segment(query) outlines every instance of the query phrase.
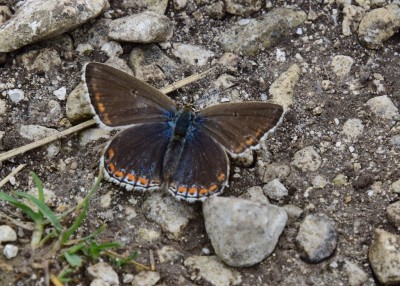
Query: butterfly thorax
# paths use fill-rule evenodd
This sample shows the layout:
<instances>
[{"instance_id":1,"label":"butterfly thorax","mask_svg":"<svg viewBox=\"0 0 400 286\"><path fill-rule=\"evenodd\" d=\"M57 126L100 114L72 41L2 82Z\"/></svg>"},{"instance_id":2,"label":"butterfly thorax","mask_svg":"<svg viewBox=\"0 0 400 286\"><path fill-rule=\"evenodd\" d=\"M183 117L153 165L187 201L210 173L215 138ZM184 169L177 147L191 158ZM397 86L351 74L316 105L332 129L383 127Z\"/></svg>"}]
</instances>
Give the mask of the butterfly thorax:
<instances>
[{"instance_id":1,"label":"butterfly thorax","mask_svg":"<svg viewBox=\"0 0 400 286\"><path fill-rule=\"evenodd\" d=\"M176 170L182 154L186 140L190 131L193 129L193 125L195 114L190 106L185 106L182 110L178 112L175 121L174 125L173 134L169 142L165 156L163 162L163 188L168 189L170 181Z\"/></svg>"}]
</instances>

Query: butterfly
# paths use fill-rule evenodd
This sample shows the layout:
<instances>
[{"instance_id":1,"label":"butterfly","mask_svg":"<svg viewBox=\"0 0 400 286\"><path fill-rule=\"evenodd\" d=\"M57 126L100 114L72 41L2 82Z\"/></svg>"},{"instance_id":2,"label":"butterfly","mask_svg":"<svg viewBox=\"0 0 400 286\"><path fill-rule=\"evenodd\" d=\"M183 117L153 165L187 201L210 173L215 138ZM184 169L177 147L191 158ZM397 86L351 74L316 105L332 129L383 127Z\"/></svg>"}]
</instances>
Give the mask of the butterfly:
<instances>
[{"instance_id":1,"label":"butterfly","mask_svg":"<svg viewBox=\"0 0 400 286\"><path fill-rule=\"evenodd\" d=\"M84 78L87 88L89 100L97 122L102 126L124 129L111 140L101 159L101 164L104 168L105 178L130 190L161 190L168 191L178 199L190 201L203 201L210 196L222 193L229 180L229 160L227 152L233 155L242 153L249 148L256 148L259 143L283 118L283 107L274 103L258 102L225 103L207 107L199 111L194 111L192 106L186 105L181 109L168 97L157 89L138 79L108 65L97 63L90 63L85 66Z\"/></svg>"}]
</instances>

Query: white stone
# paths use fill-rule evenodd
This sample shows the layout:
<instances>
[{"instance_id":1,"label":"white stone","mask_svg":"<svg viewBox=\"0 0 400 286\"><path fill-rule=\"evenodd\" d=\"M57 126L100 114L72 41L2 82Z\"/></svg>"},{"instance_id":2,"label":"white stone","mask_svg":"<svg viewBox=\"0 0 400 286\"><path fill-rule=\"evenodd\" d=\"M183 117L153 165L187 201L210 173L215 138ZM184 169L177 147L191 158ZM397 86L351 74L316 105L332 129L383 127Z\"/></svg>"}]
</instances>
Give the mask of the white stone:
<instances>
[{"instance_id":1,"label":"white stone","mask_svg":"<svg viewBox=\"0 0 400 286\"><path fill-rule=\"evenodd\" d=\"M188 64L198 66L202 66L206 64L213 56L214 58L214 53L199 46L188 44L174 43L173 46L172 52L174 56L178 58L184 62Z\"/></svg>"},{"instance_id":2,"label":"white stone","mask_svg":"<svg viewBox=\"0 0 400 286\"><path fill-rule=\"evenodd\" d=\"M0 228L0 244L1 242L16 241L17 239L17 235L16 233L10 226L6 225L1 225Z\"/></svg>"},{"instance_id":3,"label":"white stone","mask_svg":"<svg viewBox=\"0 0 400 286\"><path fill-rule=\"evenodd\" d=\"M348 56L341 55L337 55L332 59L331 66L333 71L339 78L343 79L348 76L351 70L351 68L354 62L353 58L352 58Z\"/></svg>"},{"instance_id":4,"label":"white stone","mask_svg":"<svg viewBox=\"0 0 400 286\"><path fill-rule=\"evenodd\" d=\"M345 262L344 269L348 277L348 285L353 286L357 286L362 285L367 282L368 278L368 274L359 266L357 264L347 260Z\"/></svg>"},{"instance_id":5,"label":"white stone","mask_svg":"<svg viewBox=\"0 0 400 286\"><path fill-rule=\"evenodd\" d=\"M264 194L268 196L270 198L276 200L280 200L284 198L284 197L288 195L288 191L284 185L280 182L278 178L277 178L268 183L269 184L264 185L263 190Z\"/></svg>"},{"instance_id":6,"label":"white stone","mask_svg":"<svg viewBox=\"0 0 400 286\"><path fill-rule=\"evenodd\" d=\"M147 11L142 13L132 15L116 19L111 22L108 35L112 39L118 41L124 41L138 43L146 43L163 42L168 40L172 37L173 31L173 24L166 16Z\"/></svg>"},{"instance_id":7,"label":"white stone","mask_svg":"<svg viewBox=\"0 0 400 286\"><path fill-rule=\"evenodd\" d=\"M66 88L67 87L63 86L62 87L54 91L53 92L54 95L60 100L65 100L66 98Z\"/></svg>"},{"instance_id":8,"label":"white stone","mask_svg":"<svg viewBox=\"0 0 400 286\"><path fill-rule=\"evenodd\" d=\"M349 119L344 123L342 131L350 140L356 140L359 136L363 134L364 128L364 126L361 120L356 118L353 118Z\"/></svg>"},{"instance_id":9,"label":"white stone","mask_svg":"<svg viewBox=\"0 0 400 286\"><path fill-rule=\"evenodd\" d=\"M15 103L17 103L24 99L24 91L23 91L19 89L11 89L13 90L8 90L8 95L11 101Z\"/></svg>"},{"instance_id":10,"label":"white stone","mask_svg":"<svg viewBox=\"0 0 400 286\"><path fill-rule=\"evenodd\" d=\"M392 119L397 119L400 117L398 109L387 95L386 95L375 97L368 100L366 104L370 107L371 111L379 118L391 120Z\"/></svg>"},{"instance_id":11,"label":"white stone","mask_svg":"<svg viewBox=\"0 0 400 286\"><path fill-rule=\"evenodd\" d=\"M19 250L17 246L9 244L6 244L3 250L3 254L5 255L7 259L10 259L16 257L18 253L18 249Z\"/></svg>"},{"instance_id":12,"label":"white stone","mask_svg":"<svg viewBox=\"0 0 400 286\"><path fill-rule=\"evenodd\" d=\"M270 204L263 204L239 198L217 197L214 196L207 199L203 204L203 212L206 230L217 256L230 266L239 267L246 267L254 265L260 262L272 253L285 226L287 219L287 215L284 209Z\"/></svg>"},{"instance_id":13,"label":"white stone","mask_svg":"<svg viewBox=\"0 0 400 286\"><path fill-rule=\"evenodd\" d=\"M87 270L88 275L94 279L99 279L109 284L110 285L120 285L118 275L113 269L110 265L104 262L99 262L101 263L98 263L88 267Z\"/></svg>"},{"instance_id":14,"label":"white stone","mask_svg":"<svg viewBox=\"0 0 400 286\"><path fill-rule=\"evenodd\" d=\"M109 42L105 43L101 46L101 51L105 52L108 57L116 56L116 57L124 53L121 45L118 42L112 41Z\"/></svg>"},{"instance_id":15,"label":"white stone","mask_svg":"<svg viewBox=\"0 0 400 286\"><path fill-rule=\"evenodd\" d=\"M169 239L180 240L182 232L189 222L189 219L193 217L193 210L191 206L186 204L181 203L171 196L163 196L163 194L159 192L154 192L149 196L143 204L142 207L145 213L146 218L151 220L155 222L161 226L163 230Z\"/></svg>"},{"instance_id":16,"label":"white stone","mask_svg":"<svg viewBox=\"0 0 400 286\"><path fill-rule=\"evenodd\" d=\"M94 49L93 46L88 43L81 43L77 45L76 50L80 55L88 56L89 55L93 52Z\"/></svg>"}]
</instances>

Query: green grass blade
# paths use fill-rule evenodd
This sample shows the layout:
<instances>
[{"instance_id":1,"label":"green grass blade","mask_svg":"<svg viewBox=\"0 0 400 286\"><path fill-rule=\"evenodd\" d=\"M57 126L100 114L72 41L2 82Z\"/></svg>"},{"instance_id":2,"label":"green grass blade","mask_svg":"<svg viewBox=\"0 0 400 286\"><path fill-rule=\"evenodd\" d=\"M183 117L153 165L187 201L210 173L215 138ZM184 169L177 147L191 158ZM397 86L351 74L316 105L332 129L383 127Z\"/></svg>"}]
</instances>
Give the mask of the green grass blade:
<instances>
[{"instance_id":1,"label":"green grass blade","mask_svg":"<svg viewBox=\"0 0 400 286\"><path fill-rule=\"evenodd\" d=\"M48 219L55 229L59 232L61 232L62 228L61 224L57 217L46 204L33 196L29 194L22 192L16 192L15 194L21 197L25 198L33 203L38 209L40 213L42 213L44 217Z\"/></svg>"},{"instance_id":2,"label":"green grass blade","mask_svg":"<svg viewBox=\"0 0 400 286\"><path fill-rule=\"evenodd\" d=\"M45 218L39 213L37 213L33 211L30 207L20 202L13 197L5 193L1 192L0 193L0 199L6 201L10 203L16 207L20 209L27 215L36 223L41 223L41 221Z\"/></svg>"},{"instance_id":3,"label":"green grass blade","mask_svg":"<svg viewBox=\"0 0 400 286\"><path fill-rule=\"evenodd\" d=\"M82 259L79 255L75 254L69 254L67 251L66 253L65 251L64 256L70 266L75 267L81 267L82 265Z\"/></svg>"},{"instance_id":4,"label":"green grass blade","mask_svg":"<svg viewBox=\"0 0 400 286\"><path fill-rule=\"evenodd\" d=\"M41 202L45 203L44 198L43 185L41 181L37 175L37 174L32 171L31 170L30 174L33 179L35 185L38 190L38 198Z\"/></svg>"},{"instance_id":5,"label":"green grass blade","mask_svg":"<svg viewBox=\"0 0 400 286\"><path fill-rule=\"evenodd\" d=\"M85 218L86 218L89 207L89 204L90 198L98 189L99 188L102 177L103 170L101 169L97 178L94 186L92 189L82 202L77 208L77 210L82 209L71 227L65 231L65 232L62 239L62 243L66 243L70 238L72 235L79 227L82 223Z\"/></svg>"}]
</instances>

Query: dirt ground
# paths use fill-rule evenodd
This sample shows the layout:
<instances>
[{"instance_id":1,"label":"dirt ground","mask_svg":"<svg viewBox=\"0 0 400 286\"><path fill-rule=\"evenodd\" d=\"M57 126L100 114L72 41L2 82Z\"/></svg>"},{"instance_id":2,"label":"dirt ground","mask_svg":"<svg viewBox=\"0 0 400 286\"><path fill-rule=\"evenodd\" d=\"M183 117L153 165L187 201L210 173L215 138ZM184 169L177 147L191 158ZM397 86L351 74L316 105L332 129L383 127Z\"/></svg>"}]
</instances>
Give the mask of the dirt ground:
<instances>
[{"instance_id":1,"label":"dirt ground","mask_svg":"<svg viewBox=\"0 0 400 286\"><path fill-rule=\"evenodd\" d=\"M393 233L400 233L387 221L385 210L389 204L399 200L399 195L390 191L390 184L400 178L399 166L400 152L389 143L389 138L399 132L399 122L382 120L376 117L364 103L377 95L388 95L395 105L399 106L400 94L399 33L385 42L383 49L373 50L365 48L354 34L346 37L342 33L340 8L317 1L273 1L273 8L290 5L307 13L314 12L319 16L315 19L306 21L302 26L304 34L300 36L293 32L273 47L251 57L240 56L237 71L225 71L237 78L236 89L259 101L260 94L267 93L271 83L294 63L298 63L302 72L295 88L294 101L282 123L268 139L269 162L290 165L295 153L306 146L314 146L322 156L322 166L316 172L303 172L292 167L289 176L282 181L290 194L281 201L271 201L277 205L291 204L301 208L304 212L297 222L286 227L272 255L253 267L236 269L242 276L242 285L348 285L348 278L344 270L345 261L349 260L358 264L370 279L363 285L377 285L369 265L368 252L374 228L381 228ZM182 262L192 255L204 255L203 250L208 248L213 255L213 249L204 227L201 203L192 204L195 215L183 232L179 242L168 239L157 224L146 219L140 206L146 198L145 194L129 192L105 181L92 200L89 216L81 230L82 236L92 231L103 223L107 223L107 229L101 237L103 241L123 241L125 245L121 252L139 251L138 262L149 265L149 251L156 251L166 245L172 246L183 255L177 263L156 263L156 269L161 278L158 285L209 285L203 280L194 282ZM71 59L62 58L61 68L48 74L30 74L16 58L28 51L53 46L50 41L29 45L6 55L4 62L0 64L0 82L6 82L14 78L17 87L23 89L27 100L14 104L3 94L0 98L7 101L7 114L0 118L0 130L7 132L1 145L4 152L30 142L17 135L20 124L36 124L61 130L70 126L66 121L44 120L48 115L46 102L55 97L50 91L55 79L58 86L66 86L68 95L80 81L83 63L91 61L103 62L108 58L99 50L87 55L80 55L75 49ZM35 171L48 189L55 193L53 208L61 206L71 207L90 190L98 171L98 162L106 140L102 139L83 146L80 144L81 134L75 134L60 140L60 153L49 158L45 146L0 163L0 178L5 177L15 167L23 163L28 164L16 178L16 185L5 184L3 191L20 190L27 191L33 188L28 171ZM295 244L295 239L301 219L308 213L324 213L334 220L338 234L338 244L334 254L319 264L310 264L301 260ZM202 46L214 52L216 60L224 53L215 40L216 33L235 24L242 17L226 14L222 19L198 18L189 13L190 27L187 32L181 13L175 11L170 2L166 14L174 23L174 35L170 41ZM25 231L17 241L21 252L12 260L7 260L1 254L2 285L40 285L46 271L30 263L29 243L30 233ZM240 168L240 178L233 178L223 196L240 196L250 187L263 185L256 166L247 167L233 165L231 169ZM217 72L171 95L179 102L184 94L194 95L201 99L219 75ZM345 79L338 79L329 66L334 55L347 55L355 60L350 73ZM365 128L357 142L344 142L342 133L343 125L350 118L360 118ZM209 66L197 67L183 64L174 77L153 84L159 87L205 69ZM75 45L87 42L87 32L93 25L93 20L68 33ZM315 189L305 194L316 175L322 176L329 182L323 189ZM90 285L84 266L76 275L70 285ZM10 205L0 202L2 212L22 220L27 220ZM140 233L141 229L153 230L162 235L153 241L145 240ZM348 177L345 186L336 186L331 182L339 173ZM121 43L124 53L119 57L127 61L134 44ZM101 197L111 191L112 204L106 209L101 206ZM56 260L49 265L49 273L59 273L63 263ZM131 265L116 270L122 279L123 273L137 273ZM276 48L286 52L286 61L276 61ZM137 215L129 220L125 219L127 208L133 208ZM333 9L339 9L339 24L335 25L332 17ZM320 87L323 80L331 80L332 86L328 91ZM385 90L379 90L374 82L378 73ZM252 15L255 19L270 10L264 7ZM360 83L356 94L349 90L353 81ZM119 1L109 1L113 10L120 7ZM135 12L127 10L114 14L119 17ZM65 101L60 101L62 117L65 118ZM13 271L4 271L4 265L12 265ZM297 53L303 57L303 62L298 62ZM16 1L5 3L14 8ZM178 62L167 49L168 56ZM10 223L1 217L1 224ZM313 112L317 106L322 112ZM338 140L344 145L337 148ZM348 151L351 145L356 152ZM309 36L307 41L300 38Z\"/></svg>"}]
</instances>

